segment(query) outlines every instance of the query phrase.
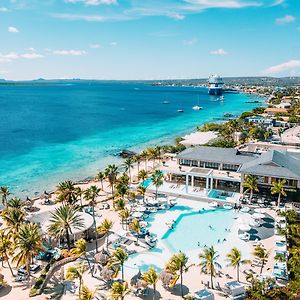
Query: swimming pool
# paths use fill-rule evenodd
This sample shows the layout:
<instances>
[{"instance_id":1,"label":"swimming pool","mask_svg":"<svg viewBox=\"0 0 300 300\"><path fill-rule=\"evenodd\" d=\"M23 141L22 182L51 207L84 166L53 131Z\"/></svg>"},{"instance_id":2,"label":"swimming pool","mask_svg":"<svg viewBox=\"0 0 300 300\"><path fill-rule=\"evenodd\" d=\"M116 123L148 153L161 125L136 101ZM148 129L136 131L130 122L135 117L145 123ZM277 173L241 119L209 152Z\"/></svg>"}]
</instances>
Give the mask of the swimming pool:
<instances>
[{"instance_id":1,"label":"swimming pool","mask_svg":"<svg viewBox=\"0 0 300 300\"><path fill-rule=\"evenodd\" d=\"M148 188L151 184L152 182L151 178L147 178L149 179L144 180L140 185L146 187L144 188Z\"/></svg>"},{"instance_id":2,"label":"swimming pool","mask_svg":"<svg viewBox=\"0 0 300 300\"><path fill-rule=\"evenodd\" d=\"M211 198L222 200L226 200L227 197L231 197L235 194L232 192L224 191L212 189L208 194L208 197Z\"/></svg>"},{"instance_id":3,"label":"swimming pool","mask_svg":"<svg viewBox=\"0 0 300 300\"><path fill-rule=\"evenodd\" d=\"M179 250L184 251L215 245L224 242L232 225L233 225L235 213L224 209L216 209L214 210L205 210L197 212L183 213L177 218L174 224L173 229L169 229L162 237L163 241L170 250L174 253L178 252Z\"/></svg>"}]
</instances>

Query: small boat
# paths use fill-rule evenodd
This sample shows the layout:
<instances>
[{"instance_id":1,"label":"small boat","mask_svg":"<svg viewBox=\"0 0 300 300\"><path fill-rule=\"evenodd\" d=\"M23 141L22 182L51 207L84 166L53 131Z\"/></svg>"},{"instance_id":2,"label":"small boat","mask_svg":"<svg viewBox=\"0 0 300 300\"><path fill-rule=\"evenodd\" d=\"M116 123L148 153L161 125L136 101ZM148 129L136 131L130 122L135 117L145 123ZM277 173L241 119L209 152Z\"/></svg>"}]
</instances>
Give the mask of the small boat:
<instances>
[{"instance_id":1,"label":"small boat","mask_svg":"<svg viewBox=\"0 0 300 300\"><path fill-rule=\"evenodd\" d=\"M202 110L202 107L197 105L196 105L191 108L194 110Z\"/></svg>"},{"instance_id":2,"label":"small boat","mask_svg":"<svg viewBox=\"0 0 300 300\"><path fill-rule=\"evenodd\" d=\"M225 203L224 205L223 203L223 208L229 210L231 210L233 208L232 205Z\"/></svg>"},{"instance_id":3,"label":"small boat","mask_svg":"<svg viewBox=\"0 0 300 300\"><path fill-rule=\"evenodd\" d=\"M170 104L170 101L163 101L163 104Z\"/></svg>"},{"instance_id":4,"label":"small boat","mask_svg":"<svg viewBox=\"0 0 300 300\"><path fill-rule=\"evenodd\" d=\"M150 235L146 235L145 237L145 241L150 247L154 247L156 244L157 240L158 239Z\"/></svg>"},{"instance_id":5,"label":"small boat","mask_svg":"<svg viewBox=\"0 0 300 300\"><path fill-rule=\"evenodd\" d=\"M177 112L181 113L185 111L183 109L179 109L178 108Z\"/></svg>"}]
</instances>

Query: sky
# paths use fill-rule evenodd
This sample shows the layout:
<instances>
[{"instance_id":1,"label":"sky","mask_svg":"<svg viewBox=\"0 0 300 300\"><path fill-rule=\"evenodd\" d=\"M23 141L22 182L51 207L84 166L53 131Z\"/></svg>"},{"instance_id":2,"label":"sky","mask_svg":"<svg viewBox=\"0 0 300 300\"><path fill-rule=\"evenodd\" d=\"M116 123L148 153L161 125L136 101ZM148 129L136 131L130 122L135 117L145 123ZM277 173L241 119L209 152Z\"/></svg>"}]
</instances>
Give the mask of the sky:
<instances>
[{"instance_id":1,"label":"sky","mask_svg":"<svg viewBox=\"0 0 300 300\"><path fill-rule=\"evenodd\" d=\"M219 74L224 77L235 76L300 76L300 0L0 0L0 78L18 80L71 78L94 79L162 79L205 78L212 74Z\"/></svg>"}]
</instances>

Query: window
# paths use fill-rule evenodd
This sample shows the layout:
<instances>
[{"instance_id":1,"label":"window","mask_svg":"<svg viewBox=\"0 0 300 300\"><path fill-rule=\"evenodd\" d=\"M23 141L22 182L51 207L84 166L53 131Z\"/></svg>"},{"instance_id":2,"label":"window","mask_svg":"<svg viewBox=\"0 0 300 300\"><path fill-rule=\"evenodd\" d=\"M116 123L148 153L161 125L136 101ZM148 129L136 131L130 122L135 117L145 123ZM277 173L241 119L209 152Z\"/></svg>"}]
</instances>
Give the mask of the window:
<instances>
[{"instance_id":1,"label":"window","mask_svg":"<svg viewBox=\"0 0 300 300\"><path fill-rule=\"evenodd\" d=\"M207 168L218 169L219 167L219 163L207 162L205 164L206 169Z\"/></svg>"},{"instance_id":2,"label":"window","mask_svg":"<svg viewBox=\"0 0 300 300\"><path fill-rule=\"evenodd\" d=\"M223 170L236 171L238 170L239 166L240 165L228 164L223 164Z\"/></svg>"}]
</instances>

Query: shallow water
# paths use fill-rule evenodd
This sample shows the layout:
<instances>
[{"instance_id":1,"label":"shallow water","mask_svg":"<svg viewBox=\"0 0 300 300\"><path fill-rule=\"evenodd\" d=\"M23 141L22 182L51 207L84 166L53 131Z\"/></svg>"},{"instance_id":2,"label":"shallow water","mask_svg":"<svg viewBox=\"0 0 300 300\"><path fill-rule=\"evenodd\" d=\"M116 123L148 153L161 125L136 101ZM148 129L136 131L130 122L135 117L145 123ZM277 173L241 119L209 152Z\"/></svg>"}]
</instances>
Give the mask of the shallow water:
<instances>
[{"instance_id":1,"label":"shallow water","mask_svg":"<svg viewBox=\"0 0 300 300\"><path fill-rule=\"evenodd\" d=\"M223 116L226 111L235 114L251 109L258 104L246 104L248 96L241 94L226 94L222 103L215 96L208 96L206 88L178 87L155 87L147 83L131 82L83 81L69 83L53 82L36 85L0 86L0 185L8 185L13 192L20 196L32 195L36 192L52 189L59 181L67 179L77 180L94 175L96 171L106 166L107 163L120 163L120 159L114 155L123 149L139 150L146 146L169 142L175 137L187 132L196 126ZM198 104L204 108L202 111L193 111L191 107ZM184 113L178 113L176 109L184 109ZM162 103L169 100L169 104Z\"/></svg>"}]
</instances>

